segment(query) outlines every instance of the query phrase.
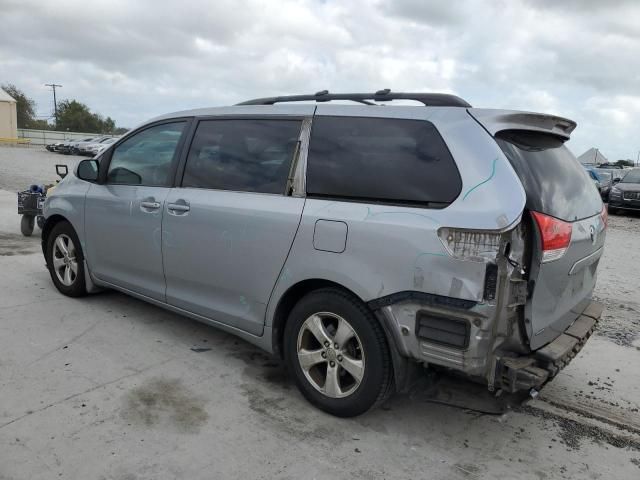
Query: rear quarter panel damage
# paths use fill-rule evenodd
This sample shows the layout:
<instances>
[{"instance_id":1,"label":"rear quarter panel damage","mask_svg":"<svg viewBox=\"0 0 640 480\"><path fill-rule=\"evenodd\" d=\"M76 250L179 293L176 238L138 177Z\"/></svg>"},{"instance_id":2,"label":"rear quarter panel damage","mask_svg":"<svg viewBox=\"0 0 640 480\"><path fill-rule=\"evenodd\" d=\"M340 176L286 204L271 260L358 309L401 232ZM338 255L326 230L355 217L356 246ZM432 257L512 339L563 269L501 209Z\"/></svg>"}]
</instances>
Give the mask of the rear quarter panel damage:
<instances>
[{"instance_id":1,"label":"rear quarter panel damage","mask_svg":"<svg viewBox=\"0 0 640 480\"><path fill-rule=\"evenodd\" d=\"M458 166L462 180L461 192L454 202L444 209L437 209L307 198L300 226L289 256L275 286L267 314L267 326L271 324L278 300L293 285L305 279L324 279L340 284L365 301L403 291L416 291L482 302L486 263L456 259L448 254L437 233L441 226L477 230L502 230L518 224L525 204L525 193L513 169L493 139L464 109L421 109L425 118L434 123L447 144ZM323 220L346 223L348 232L345 249L340 253L314 249L313 237L316 223ZM406 110L389 109L392 115Z\"/></svg>"}]
</instances>

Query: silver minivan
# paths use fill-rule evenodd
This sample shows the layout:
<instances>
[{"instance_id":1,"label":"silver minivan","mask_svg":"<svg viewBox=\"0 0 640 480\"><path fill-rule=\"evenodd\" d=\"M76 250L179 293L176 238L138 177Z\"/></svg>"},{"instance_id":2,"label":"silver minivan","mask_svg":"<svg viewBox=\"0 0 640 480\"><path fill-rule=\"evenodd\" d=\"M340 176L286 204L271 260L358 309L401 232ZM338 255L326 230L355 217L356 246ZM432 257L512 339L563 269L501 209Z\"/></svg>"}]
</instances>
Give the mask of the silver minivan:
<instances>
[{"instance_id":1,"label":"silver minivan","mask_svg":"<svg viewBox=\"0 0 640 480\"><path fill-rule=\"evenodd\" d=\"M453 95L396 93L384 90L370 94L318 94L256 99L236 106L186 111L162 116L135 128L94 159L83 160L47 198L44 208L43 250L53 283L64 295L79 296L109 287L228 331L283 358L302 394L317 407L338 416L356 416L383 402L391 393L407 389L416 366L457 372L498 392L536 392L573 358L591 334L603 310L591 298L604 245L607 213L585 170L563 144L577 124L561 117L534 113L474 108ZM395 105L393 100L414 100L418 105Z\"/></svg>"}]
</instances>

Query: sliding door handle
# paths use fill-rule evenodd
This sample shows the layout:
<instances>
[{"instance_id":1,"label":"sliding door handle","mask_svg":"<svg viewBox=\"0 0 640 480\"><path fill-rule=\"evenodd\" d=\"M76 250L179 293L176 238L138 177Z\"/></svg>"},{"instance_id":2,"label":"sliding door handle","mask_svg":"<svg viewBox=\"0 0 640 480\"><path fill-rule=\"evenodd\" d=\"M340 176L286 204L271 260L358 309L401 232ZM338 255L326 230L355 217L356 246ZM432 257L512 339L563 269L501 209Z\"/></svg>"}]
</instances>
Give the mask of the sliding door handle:
<instances>
[{"instance_id":1,"label":"sliding door handle","mask_svg":"<svg viewBox=\"0 0 640 480\"><path fill-rule=\"evenodd\" d=\"M142 201L140 204L143 208L151 210L155 210L159 209L161 205L159 202L151 201Z\"/></svg>"},{"instance_id":2,"label":"sliding door handle","mask_svg":"<svg viewBox=\"0 0 640 480\"><path fill-rule=\"evenodd\" d=\"M167 205L167 210L171 213L180 214L188 212L190 210L190 206L188 204L178 203L171 203Z\"/></svg>"}]
</instances>

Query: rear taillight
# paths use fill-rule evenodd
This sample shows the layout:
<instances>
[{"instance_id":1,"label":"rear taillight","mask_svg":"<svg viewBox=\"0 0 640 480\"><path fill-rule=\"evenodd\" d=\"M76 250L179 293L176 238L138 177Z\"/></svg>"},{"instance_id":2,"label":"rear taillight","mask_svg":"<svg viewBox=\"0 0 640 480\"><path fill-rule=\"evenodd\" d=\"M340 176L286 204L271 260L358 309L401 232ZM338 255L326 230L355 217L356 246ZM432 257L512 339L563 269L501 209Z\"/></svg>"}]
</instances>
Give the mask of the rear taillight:
<instances>
[{"instance_id":1,"label":"rear taillight","mask_svg":"<svg viewBox=\"0 0 640 480\"><path fill-rule=\"evenodd\" d=\"M608 213L607 206L605 205L603 205L602 212L601 210L600 216L603 223L603 229L606 229L608 224Z\"/></svg>"},{"instance_id":2,"label":"rear taillight","mask_svg":"<svg viewBox=\"0 0 640 480\"><path fill-rule=\"evenodd\" d=\"M539 229L542 245L542 262L544 263L556 260L563 256L570 244L572 233L572 224L538 212L532 211L531 213Z\"/></svg>"}]
</instances>

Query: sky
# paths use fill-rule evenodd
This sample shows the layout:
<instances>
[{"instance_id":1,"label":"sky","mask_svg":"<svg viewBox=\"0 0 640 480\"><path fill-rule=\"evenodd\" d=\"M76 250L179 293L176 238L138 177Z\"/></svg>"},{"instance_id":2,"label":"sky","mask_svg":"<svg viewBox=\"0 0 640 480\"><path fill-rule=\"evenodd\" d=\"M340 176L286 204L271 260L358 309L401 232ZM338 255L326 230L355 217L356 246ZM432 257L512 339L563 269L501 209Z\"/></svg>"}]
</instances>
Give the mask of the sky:
<instances>
[{"instance_id":1,"label":"sky","mask_svg":"<svg viewBox=\"0 0 640 480\"><path fill-rule=\"evenodd\" d=\"M57 99L74 98L87 104L94 111L115 119L118 126L130 127L159 114L196 107L227 105L255 97L316 92L325 89L335 92L372 92L386 87L393 90L455 93L477 107L517 109L557 114L579 123L568 145L576 155L594 146L611 160L637 158L640 147L640 0L464 0L448 1L410 0L399 1L355 0L58 0L54 2L30 0L0 0L0 83L14 83L37 102L39 115L52 115L52 95L45 83L63 84Z\"/></svg>"}]
</instances>

